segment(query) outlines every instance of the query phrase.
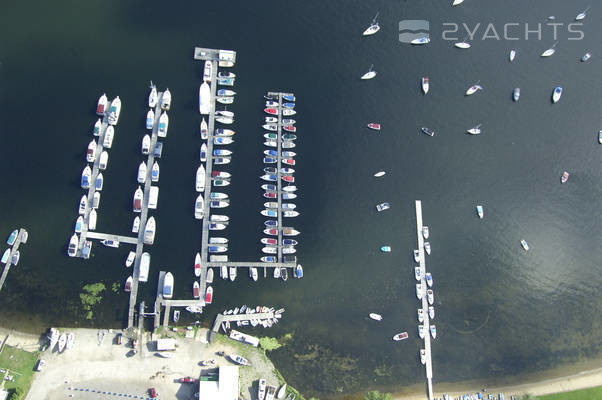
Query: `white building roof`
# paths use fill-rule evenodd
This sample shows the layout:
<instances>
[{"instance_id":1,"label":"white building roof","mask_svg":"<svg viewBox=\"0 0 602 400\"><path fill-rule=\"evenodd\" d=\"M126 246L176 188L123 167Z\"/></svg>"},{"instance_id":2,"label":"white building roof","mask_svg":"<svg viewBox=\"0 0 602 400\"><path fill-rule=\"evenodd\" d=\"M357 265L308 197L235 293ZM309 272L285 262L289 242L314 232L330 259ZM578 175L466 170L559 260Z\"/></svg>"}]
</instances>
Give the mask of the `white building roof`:
<instances>
[{"instance_id":1,"label":"white building roof","mask_svg":"<svg viewBox=\"0 0 602 400\"><path fill-rule=\"evenodd\" d=\"M219 366L219 376L217 380L199 380L199 399L222 400L238 400L239 394L239 370L237 366Z\"/></svg>"}]
</instances>

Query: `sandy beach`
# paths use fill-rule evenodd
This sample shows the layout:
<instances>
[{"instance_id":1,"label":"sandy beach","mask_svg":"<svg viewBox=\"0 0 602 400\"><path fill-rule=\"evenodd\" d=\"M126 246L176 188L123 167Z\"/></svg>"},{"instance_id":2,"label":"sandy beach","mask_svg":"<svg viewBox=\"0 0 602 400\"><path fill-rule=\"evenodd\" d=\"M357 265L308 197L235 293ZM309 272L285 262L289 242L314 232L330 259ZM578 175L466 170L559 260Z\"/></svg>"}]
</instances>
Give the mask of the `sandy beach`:
<instances>
[{"instance_id":1,"label":"sandy beach","mask_svg":"<svg viewBox=\"0 0 602 400\"><path fill-rule=\"evenodd\" d=\"M199 329L196 338L177 337L177 347L174 358L163 358L156 355L154 339L148 332L137 354L131 355L131 346L125 338L120 346L116 343L116 335L122 331L115 331L88 329L61 329L62 332L75 332L75 347L60 354L54 349L47 349L41 356L47 364L43 371L37 373L27 398L31 400L53 400L70 398L81 399L114 399L121 396L102 394L104 392L121 393L127 395L145 396L152 386L159 394L159 398L168 399L193 399L198 385L178 383L179 378L190 376L197 379L203 370L209 369L198 364L201 360L215 359L217 365L234 365L227 358L215 355L222 350L225 354L242 353L252 362L252 367L240 367L240 381L241 398L251 399L256 397L256 389L253 385L259 377L264 377L272 384L278 384L278 379L273 366L261 352L251 347L226 339L207 344L207 329ZM0 330L3 338L10 333L7 344L30 351L37 350L41 342L38 336ZM98 392L74 390L73 389L92 389ZM195 331L187 331L191 337Z\"/></svg>"}]
</instances>

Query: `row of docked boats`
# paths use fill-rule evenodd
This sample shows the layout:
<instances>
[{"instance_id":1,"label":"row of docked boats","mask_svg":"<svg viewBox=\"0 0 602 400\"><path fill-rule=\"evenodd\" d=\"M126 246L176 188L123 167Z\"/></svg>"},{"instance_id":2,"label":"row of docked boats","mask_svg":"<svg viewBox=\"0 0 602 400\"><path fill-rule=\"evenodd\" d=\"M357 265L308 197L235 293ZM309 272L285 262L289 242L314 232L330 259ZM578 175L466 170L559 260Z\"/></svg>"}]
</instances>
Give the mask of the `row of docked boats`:
<instances>
[{"instance_id":1,"label":"row of docked boats","mask_svg":"<svg viewBox=\"0 0 602 400\"><path fill-rule=\"evenodd\" d=\"M419 323L418 328L418 334L420 338L424 340L429 333L434 340L437 335L436 325L429 322L435 318L433 283L433 278L431 273L426 271L421 262L421 258L423 254L431 255L431 245L428 240L430 236L430 231L428 226L423 226L421 234L422 235L424 251L414 250L414 260L418 265L414 267L414 276L416 280L416 297L421 301L423 306L418 308L417 313L417 318ZM426 364L426 350L420 349L420 359L422 364ZM428 304L424 307L424 298Z\"/></svg>"},{"instance_id":2,"label":"row of docked boats","mask_svg":"<svg viewBox=\"0 0 602 400\"><path fill-rule=\"evenodd\" d=\"M47 338L49 342L48 347L51 351L56 347L57 352L61 353L65 351L73 348L75 343L75 336L73 332L66 333L62 333L56 328L50 328Z\"/></svg>"},{"instance_id":3,"label":"row of docked boats","mask_svg":"<svg viewBox=\"0 0 602 400\"><path fill-rule=\"evenodd\" d=\"M10 261L10 265L18 265L20 258L20 250L13 250L14 245L19 237L20 244L24 244L27 243L28 237L28 232L24 229L14 229L10 234L7 240L8 247L3 253L1 259L1 264L6 264Z\"/></svg>"},{"instance_id":4,"label":"row of docked boats","mask_svg":"<svg viewBox=\"0 0 602 400\"><path fill-rule=\"evenodd\" d=\"M90 192L81 196L78 209L78 216L75 223L74 233L71 237L67 249L68 256L75 257L80 245L80 235L83 229L92 231L96 229L98 217L97 213L104 184L104 177L102 172L107 168L109 155L105 149L111 149L115 134L115 126L118 122L122 104L121 99L117 95L109 104L107 95L103 93L97 102L96 113L99 117L93 127L92 133L94 138L89 142L85 156L86 164L81 174L80 184L81 188ZM81 257L87 260L90 256L92 241L85 239L81 247Z\"/></svg>"},{"instance_id":5,"label":"row of docked boats","mask_svg":"<svg viewBox=\"0 0 602 400\"><path fill-rule=\"evenodd\" d=\"M254 307L243 305L242 306L227 310L222 313L224 316L233 315L246 315L248 319L237 320L235 324L239 327L244 326L249 326L253 327L260 326L264 328L268 328L278 323L285 310L284 308L276 310L273 307L261 306ZM221 328L226 334L230 328L231 329L230 321L227 320L222 322ZM265 314L267 313L272 313L273 317L267 317L257 314Z\"/></svg>"},{"instance_id":6,"label":"row of docked boats","mask_svg":"<svg viewBox=\"0 0 602 400\"><path fill-rule=\"evenodd\" d=\"M266 255L259 259L263 262L278 262L280 257L289 256L296 253L297 240L285 236L296 236L299 232L291 228L284 228L279 226L283 218L291 218L296 217L300 214L295 203L290 201L297 198L294 173L295 159L296 153L292 150L295 146L297 128L296 121L293 117L296 113L295 108L296 96L291 93L269 93L265 96L265 106L264 111L267 115L262 125L265 149L263 159L264 167L260 179L265 182L260 185L264 191L263 196L266 200L260 214L269 219L264 222L265 226L264 233L266 237L261 238L262 252ZM286 280L288 276L287 268L274 268L274 277ZM299 278L303 276L302 266L298 265L293 271L293 276ZM254 268L250 268L250 276L255 280Z\"/></svg>"},{"instance_id":7,"label":"row of docked boats","mask_svg":"<svg viewBox=\"0 0 602 400\"><path fill-rule=\"evenodd\" d=\"M276 386L268 385L266 379L262 378L258 382L258 389L257 396L258 400L272 400L276 399L281 400L295 400L295 394L292 392L287 395L287 383L283 384L279 390Z\"/></svg>"}]
</instances>

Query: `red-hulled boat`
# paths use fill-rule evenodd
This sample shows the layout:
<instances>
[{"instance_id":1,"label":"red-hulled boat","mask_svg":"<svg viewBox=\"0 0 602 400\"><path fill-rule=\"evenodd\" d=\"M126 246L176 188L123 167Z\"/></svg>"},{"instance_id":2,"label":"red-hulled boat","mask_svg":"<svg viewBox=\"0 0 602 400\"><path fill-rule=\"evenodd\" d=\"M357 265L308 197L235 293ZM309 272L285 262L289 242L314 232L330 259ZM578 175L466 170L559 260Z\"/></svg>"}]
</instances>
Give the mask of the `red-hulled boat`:
<instances>
[{"instance_id":1,"label":"red-hulled boat","mask_svg":"<svg viewBox=\"0 0 602 400\"><path fill-rule=\"evenodd\" d=\"M278 114L278 110L275 108L265 108L264 111L265 112L272 115L276 115Z\"/></svg>"},{"instance_id":2,"label":"red-hulled boat","mask_svg":"<svg viewBox=\"0 0 602 400\"><path fill-rule=\"evenodd\" d=\"M272 199L277 197L276 193L272 192L267 192L262 195L266 198L272 198Z\"/></svg>"},{"instance_id":3,"label":"red-hulled boat","mask_svg":"<svg viewBox=\"0 0 602 400\"><path fill-rule=\"evenodd\" d=\"M277 245L278 243L277 239L275 238L262 238L261 241L262 244L271 245Z\"/></svg>"},{"instance_id":4,"label":"red-hulled boat","mask_svg":"<svg viewBox=\"0 0 602 400\"><path fill-rule=\"evenodd\" d=\"M296 132L296 127L292 125L286 125L282 127L285 131L292 132Z\"/></svg>"},{"instance_id":5,"label":"red-hulled boat","mask_svg":"<svg viewBox=\"0 0 602 400\"><path fill-rule=\"evenodd\" d=\"M278 234L278 229L266 229L265 228L264 233L268 235L277 236Z\"/></svg>"},{"instance_id":6,"label":"red-hulled boat","mask_svg":"<svg viewBox=\"0 0 602 400\"><path fill-rule=\"evenodd\" d=\"M193 285L193 296L196 300L197 299L200 297L200 289L198 281L195 281Z\"/></svg>"},{"instance_id":7,"label":"red-hulled boat","mask_svg":"<svg viewBox=\"0 0 602 400\"><path fill-rule=\"evenodd\" d=\"M295 181L294 176L287 175L289 176L283 176L281 177L283 181L291 183L294 183Z\"/></svg>"},{"instance_id":8,"label":"red-hulled boat","mask_svg":"<svg viewBox=\"0 0 602 400\"><path fill-rule=\"evenodd\" d=\"M381 129L381 125L378 123L370 123L366 126L368 126L368 128L375 130L379 130Z\"/></svg>"},{"instance_id":9,"label":"red-hulled boat","mask_svg":"<svg viewBox=\"0 0 602 400\"><path fill-rule=\"evenodd\" d=\"M295 160L293 159L283 159L282 162L283 163L285 164L294 166L295 164Z\"/></svg>"},{"instance_id":10,"label":"red-hulled boat","mask_svg":"<svg viewBox=\"0 0 602 400\"><path fill-rule=\"evenodd\" d=\"M106 108L107 102L107 98L106 94L103 93L99 99L98 102L96 112L99 115L104 115Z\"/></svg>"},{"instance_id":11,"label":"red-hulled boat","mask_svg":"<svg viewBox=\"0 0 602 400\"><path fill-rule=\"evenodd\" d=\"M212 302L213 288L210 286L208 286L206 290L205 299L205 303L207 304L211 304Z\"/></svg>"}]
</instances>

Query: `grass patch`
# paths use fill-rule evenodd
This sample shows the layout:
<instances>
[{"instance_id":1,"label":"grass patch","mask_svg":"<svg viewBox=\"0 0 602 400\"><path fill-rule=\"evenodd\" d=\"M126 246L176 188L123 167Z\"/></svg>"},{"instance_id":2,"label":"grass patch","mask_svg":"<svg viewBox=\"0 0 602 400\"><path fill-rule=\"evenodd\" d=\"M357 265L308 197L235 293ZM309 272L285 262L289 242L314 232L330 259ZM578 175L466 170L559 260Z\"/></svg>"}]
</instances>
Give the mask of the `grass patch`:
<instances>
[{"instance_id":1,"label":"grass patch","mask_svg":"<svg viewBox=\"0 0 602 400\"><path fill-rule=\"evenodd\" d=\"M4 380L4 386L5 389L12 392L19 388L21 389L25 396L28 392L33 380L34 370L38 360L39 352L29 352L13 347L6 345L0 354L0 368L6 371L4 373L0 373L0 377ZM3 379L7 375L14 376L14 381L9 381Z\"/></svg>"},{"instance_id":2,"label":"grass patch","mask_svg":"<svg viewBox=\"0 0 602 400\"><path fill-rule=\"evenodd\" d=\"M542 400L598 400L602 399L602 386L593 388L585 389L562 393L560 393L542 396L538 396L537 399Z\"/></svg>"},{"instance_id":3,"label":"grass patch","mask_svg":"<svg viewBox=\"0 0 602 400\"><path fill-rule=\"evenodd\" d=\"M267 351L272 351L277 349L281 347L282 346L278 341L276 338L267 337L263 337L259 339L261 348L262 348Z\"/></svg>"}]
</instances>

